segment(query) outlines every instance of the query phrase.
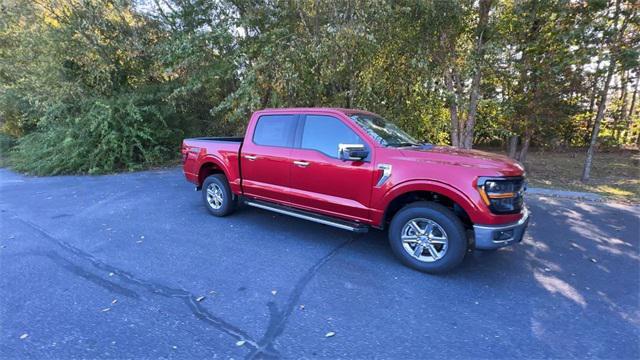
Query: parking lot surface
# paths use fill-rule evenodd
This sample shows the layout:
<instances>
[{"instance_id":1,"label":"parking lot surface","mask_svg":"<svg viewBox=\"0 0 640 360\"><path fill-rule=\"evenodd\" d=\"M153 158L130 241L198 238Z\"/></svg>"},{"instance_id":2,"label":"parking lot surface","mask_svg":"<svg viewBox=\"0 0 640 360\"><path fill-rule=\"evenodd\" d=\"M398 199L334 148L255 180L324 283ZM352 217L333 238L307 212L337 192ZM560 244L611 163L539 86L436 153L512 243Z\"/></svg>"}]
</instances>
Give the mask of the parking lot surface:
<instances>
[{"instance_id":1,"label":"parking lot surface","mask_svg":"<svg viewBox=\"0 0 640 360\"><path fill-rule=\"evenodd\" d=\"M527 198L532 220L523 243L494 252L470 252L461 267L446 276L425 275L402 266L391 254L384 231L372 231L363 236L245 206L227 218L210 217L192 186L185 181L179 169L101 176L25 177L0 168L0 359L138 358L370 358L405 359L458 358L640 358L640 217L638 207L537 196Z\"/></svg>"}]
</instances>

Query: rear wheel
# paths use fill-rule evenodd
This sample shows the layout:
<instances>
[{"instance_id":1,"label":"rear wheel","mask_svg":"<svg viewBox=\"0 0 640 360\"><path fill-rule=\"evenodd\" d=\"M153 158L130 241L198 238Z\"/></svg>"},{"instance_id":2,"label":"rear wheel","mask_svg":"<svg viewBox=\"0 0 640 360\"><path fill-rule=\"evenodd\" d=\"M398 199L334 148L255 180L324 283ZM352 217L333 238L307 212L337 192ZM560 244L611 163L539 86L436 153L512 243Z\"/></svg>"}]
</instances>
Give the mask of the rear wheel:
<instances>
[{"instance_id":1,"label":"rear wheel","mask_svg":"<svg viewBox=\"0 0 640 360\"><path fill-rule=\"evenodd\" d=\"M231 191L226 177L222 174L215 174L207 177L203 183L202 188L202 198L206 207L211 214L221 217L225 216L231 213L236 209L237 203L237 199Z\"/></svg>"},{"instance_id":2,"label":"rear wheel","mask_svg":"<svg viewBox=\"0 0 640 360\"><path fill-rule=\"evenodd\" d=\"M400 210L392 219L389 229L389 241L394 254L406 265L420 271L431 273L441 273L450 270L459 264L463 259L467 250L467 242L465 229L459 218L449 209L439 204L425 201L411 204Z\"/></svg>"}]
</instances>

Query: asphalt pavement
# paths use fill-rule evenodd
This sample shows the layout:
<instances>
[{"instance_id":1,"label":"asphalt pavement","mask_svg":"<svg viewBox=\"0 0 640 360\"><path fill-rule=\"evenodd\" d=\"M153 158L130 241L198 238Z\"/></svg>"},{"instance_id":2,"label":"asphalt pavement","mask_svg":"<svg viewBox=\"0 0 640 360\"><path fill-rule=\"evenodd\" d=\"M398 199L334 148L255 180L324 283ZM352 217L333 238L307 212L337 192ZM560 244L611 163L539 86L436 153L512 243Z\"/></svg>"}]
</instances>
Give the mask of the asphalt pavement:
<instances>
[{"instance_id":1,"label":"asphalt pavement","mask_svg":"<svg viewBox=\"0 0 640 360\"><path fill-rule=\"evenodd\" d=\"M458 270L443 276L426 275L402 266L392 255L384 232L374 231L361 235L245 206L227 218L210 217L197 194L177 169L99 176L25 177L0 168L0 359L184 358L288 358L405 359L462 358L640 358L640 209L633 206L534 195L527 199L533 217L523 243L494 252L471 252Z\"/></svg>"}]
</instances>

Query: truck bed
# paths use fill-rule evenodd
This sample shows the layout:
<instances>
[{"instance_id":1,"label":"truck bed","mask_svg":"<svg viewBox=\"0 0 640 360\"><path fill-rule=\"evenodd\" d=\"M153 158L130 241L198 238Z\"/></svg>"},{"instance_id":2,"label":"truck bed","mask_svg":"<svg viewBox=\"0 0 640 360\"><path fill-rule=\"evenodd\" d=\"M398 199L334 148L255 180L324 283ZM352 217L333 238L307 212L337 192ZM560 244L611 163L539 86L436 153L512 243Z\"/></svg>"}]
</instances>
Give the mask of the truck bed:
<instances>
[{"instance_id":1,"label":"truck bed","mask_svg":"<svg viewBox=\"0 0 640 360\"><path fill-rule=\"evenodd\" d=\"M244 137L197 137L193 138L184 139L187 141L193 140L194 141L203 141L224 142L235 142L242 143L244 139Z\"/></svg>"},{"instance_id":2,"label":"truck bed","mask_svg":"<svg viewBox=\"0 0 640 360\"><path fill-rule=\"evenodd\" d=\"M209 163L209 168L213 163L216 169L220 170L224 169L232 190L239 192L240 186L239 159L239 154L243 143L244 137L197 137L193 138L184 139L182 144L183 164L184 172L187 179L199 186L207 175L207 171L213 170L211 169L204 171L201 168L202 164Z\"/></svg>"}]
</instances>

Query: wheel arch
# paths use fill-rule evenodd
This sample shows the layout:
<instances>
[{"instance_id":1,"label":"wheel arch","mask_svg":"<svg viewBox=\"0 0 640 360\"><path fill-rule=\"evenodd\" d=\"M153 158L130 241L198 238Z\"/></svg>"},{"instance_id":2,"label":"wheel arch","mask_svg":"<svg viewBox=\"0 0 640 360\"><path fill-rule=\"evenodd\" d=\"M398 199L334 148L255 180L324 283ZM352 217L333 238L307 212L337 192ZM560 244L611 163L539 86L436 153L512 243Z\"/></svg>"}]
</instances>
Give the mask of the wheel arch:
<instances>
[{"instance_id":1,"label":"wheel arch","mask_svg":"<svg viewBox=\"0 0 640 360\"><path fill-rule=\"evenodd\" d=\"M436 182L426 182L422 181L413 181L397 185L386 194L384 204L384 211L381 224L381 227L385 227L397 212L405 206L418 201L430 201L441 204L451 209L462 221L465 226L469 227L473 225L474 221L474 214L478 211L474 203L469 199L459 190L447 184Z\"/></svg>"},{"instance_id":2,"label":"wheel arch","mask_svg":"<svg viewBox=\"0 0 640 360\"><path fill-rule=\"evenodd\" d=\"M213 174L220 173L225 175L229 180L228 172L221 161L214 157L208 156L201 162L198 172L198 187L201 187L205 179L209 176Z\"/></svg>"}]
</instances>

